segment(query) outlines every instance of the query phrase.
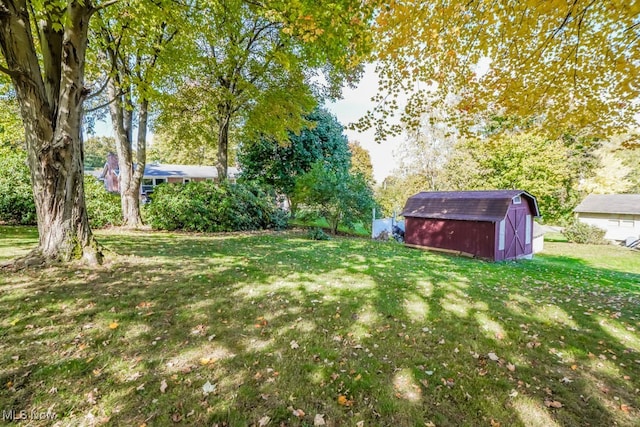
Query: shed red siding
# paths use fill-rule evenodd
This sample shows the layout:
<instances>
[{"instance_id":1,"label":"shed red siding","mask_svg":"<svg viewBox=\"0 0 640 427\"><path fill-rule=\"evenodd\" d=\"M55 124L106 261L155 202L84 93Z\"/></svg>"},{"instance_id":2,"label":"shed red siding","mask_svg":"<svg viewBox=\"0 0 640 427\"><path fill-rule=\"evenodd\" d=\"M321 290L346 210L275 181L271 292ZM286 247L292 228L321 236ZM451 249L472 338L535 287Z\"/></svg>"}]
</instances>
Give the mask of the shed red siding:
<instances>
[{"instance_id":1,"label":"shed red siding","mask_svg":"<svg viewBox=\"0 0 640 427\"><path fill-rule=\"evenodd\" d=\"M405 218L405 242L409 244L464 252L482 258L493 259L495 247L495 228L494 223L489 222L435 219L423 218Z\"/></svg>"},{"instance_id":2,"label":"shed red siding","mask_svg":"<svg viewBox=\"0 0 640 427\"><path fill-rule=\"evenodd\" d=\"M496 261L529 257L533 254L533 217L540 216L535 197L524 191L518 190L493 190L489 191L443 192L422 192L409 198L402 213L405 218L405 242L410 245L461 252L477 257Z\"/></svg>"}]
</instances>

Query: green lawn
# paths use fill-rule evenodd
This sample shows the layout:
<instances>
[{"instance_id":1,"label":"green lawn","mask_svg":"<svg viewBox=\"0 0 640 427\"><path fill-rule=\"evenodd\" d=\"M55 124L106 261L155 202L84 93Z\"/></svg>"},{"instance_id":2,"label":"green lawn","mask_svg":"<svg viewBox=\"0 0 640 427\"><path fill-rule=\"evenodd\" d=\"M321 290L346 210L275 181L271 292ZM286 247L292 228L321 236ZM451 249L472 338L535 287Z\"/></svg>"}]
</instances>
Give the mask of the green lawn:
<instances>
[{"instance_id":1,"label":"green lawn","mask_svg":"<svg viewBox=\"0 0 640 427\"><path fill-rule=\"evenodd\" d=\"M78 265L0 274L0 409L55 414L59 425L228 425L309 426L325 424L329 426L511 426L638 425L640 409L640 253L609 246L583 246L547 241L546 253L530 261L496 264L408 249L399 244L354 238L311 241L301 232L194 235L142 232L98 231L99 240L109 249L106 264L96 270ZM33 229L0 227L0 260L25 252L38 238ZM31 420L31 425L53 425L51 420Z\"/></svg>"}]
</instances>

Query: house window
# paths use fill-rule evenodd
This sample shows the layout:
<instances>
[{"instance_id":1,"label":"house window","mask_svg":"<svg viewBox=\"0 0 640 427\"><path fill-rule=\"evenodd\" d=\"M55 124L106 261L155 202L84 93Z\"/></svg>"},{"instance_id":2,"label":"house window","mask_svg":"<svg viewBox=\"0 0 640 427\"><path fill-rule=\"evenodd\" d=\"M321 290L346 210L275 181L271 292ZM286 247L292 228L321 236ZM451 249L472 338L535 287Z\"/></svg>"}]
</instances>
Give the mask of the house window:
<instances>
[{"instance_id":1,"label":"house window","mask_svg":"<svg viewBox=\"0 0 640 427\"><path fill-rule=\"evenodd\" d=\"M155 178L155 184L156 186L167 182L168 181L164 178Z\"/></svg>"},{"instance_id":2,"label":"house window","mask_svg":"<svg viewBox=\"0 0 640 427\"><path fill-rule=\"evenodd\" d=\"M185 184L190 182L191 180L188 178L184 178L183 180L183 184L184 182Z\"/></svg>"},{"instance_id":3,"label":"house window","mask_svg":"<svg viewBox=\"0 0 640 427\"><path fill-rule=\"evenodd\" d=\"M526 215L525 234L525 244L531 244L532 232L532 216L530 215Z\"/></svg>"},{"instance_id":4,"label":"house window","mask_svg":"<svg viewBox=\"0 0 640 427\"><path fill-rule=\"evenodd\" d=\"M142 180L142 185L148 186L152 186L153 184L153 179L146 178Z\"/></svg>"},{"instance_id":5,"label":"house window","mask_svg":"<svg viewBox=\"0 0 640 427\"><path fill-rule=\"evenodd\" d=\"M513 203L516 204L521 204L521 197L519 196L515 196L513 199Z\"/></svg>"},{"instance_id":6,"label":"house window","mask_svg":"<svg viewBox=\"0 0 640 427\"><path fill-rule=\"evenodd\" d=\"M608 226L613 227L618 227L620 226L620 222L619 220L615 220L611 219L609 220L608 221Z\"/></svg>"},{"instance_id":7,"label":"house window","mask_svg":"<svg viewBox=\"0 0 640 427\"><path fill-rule=\"evenodd\" d=\"M634 228L634 221L632 220L621 220L620 223L621 228Z\"/></svg>"}]
</instances>

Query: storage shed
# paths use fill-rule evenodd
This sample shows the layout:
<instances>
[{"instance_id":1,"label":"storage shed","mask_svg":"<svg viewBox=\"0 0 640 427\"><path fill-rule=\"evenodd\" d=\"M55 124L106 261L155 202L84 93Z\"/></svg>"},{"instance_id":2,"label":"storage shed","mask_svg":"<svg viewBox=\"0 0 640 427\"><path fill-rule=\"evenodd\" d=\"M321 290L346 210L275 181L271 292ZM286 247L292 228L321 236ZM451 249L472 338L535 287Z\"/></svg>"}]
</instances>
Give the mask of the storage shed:
<instances>
[{"instance_id":1,"label":"storage shed","mask_svg":"<svg viewBox=\"0 0 640 427\"><path fill-rule=\"evenodd\" d=\"M443 250L496 261L525 258L531 258L533 254L533 218L540 216L536 198L523 190L492 190L487 191L437 192L421 192L409 198L402 213L405 218L405 244L430 249Z\"/></svg>"}]
</instances>

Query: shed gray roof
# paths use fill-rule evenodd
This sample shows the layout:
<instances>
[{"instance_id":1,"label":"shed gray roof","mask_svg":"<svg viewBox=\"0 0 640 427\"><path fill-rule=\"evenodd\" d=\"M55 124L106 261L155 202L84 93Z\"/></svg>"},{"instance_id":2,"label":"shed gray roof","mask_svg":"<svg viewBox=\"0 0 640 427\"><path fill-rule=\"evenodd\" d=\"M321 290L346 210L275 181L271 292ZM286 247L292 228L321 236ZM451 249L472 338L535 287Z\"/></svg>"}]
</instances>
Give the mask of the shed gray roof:
<instances>
[{"instance_id":1,"label":"shed gray roof","mask_svg":"<svg viewBox=\"0 0 640 427\"><path fill-rule=\"evenodd\" d=\"M592 194L586 197L574 210L574 212L581 213L600 213L623 214L633 214L640 215L640 194L608 194L604 195Z\"/></svg>"},{"instance_id":2,"label":"shed gray roof","mask_svg":"<svg viewBox=\"0 0 640 427\"><path fill-rule=\"evenodd\" d=\"M409 217L481 221L497 222L504 219L513 198L520 195L529 205L533 216L540 216L536 198L524 190L490 190L485 191L435 192L421 192L409 198L401 215Z\"/></svg>"}]
</instances>

